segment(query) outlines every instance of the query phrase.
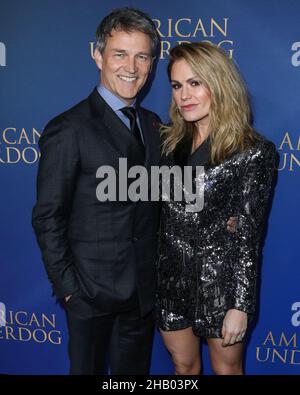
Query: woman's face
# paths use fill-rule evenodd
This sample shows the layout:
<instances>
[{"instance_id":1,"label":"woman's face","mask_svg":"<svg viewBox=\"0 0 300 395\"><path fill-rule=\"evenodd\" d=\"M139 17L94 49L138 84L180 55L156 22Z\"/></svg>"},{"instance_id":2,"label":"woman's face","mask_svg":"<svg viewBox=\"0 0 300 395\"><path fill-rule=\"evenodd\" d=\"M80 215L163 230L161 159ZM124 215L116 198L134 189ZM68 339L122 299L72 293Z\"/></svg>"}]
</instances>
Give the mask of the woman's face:
<instances>
[{"instance_id":1,"label":"woman's face","mask_svg":"<svg viewBox=\"0 0 300 395\"><path fill-rule=\"evenodd\" d=\"M203 85L195 73L184 59L181 59L174 62L171 71L171 81L173 97L180 113L185 121L208 125L209 121L209 115L211 103L211 96L207 87Z\"/></svg>"}]
</instances>

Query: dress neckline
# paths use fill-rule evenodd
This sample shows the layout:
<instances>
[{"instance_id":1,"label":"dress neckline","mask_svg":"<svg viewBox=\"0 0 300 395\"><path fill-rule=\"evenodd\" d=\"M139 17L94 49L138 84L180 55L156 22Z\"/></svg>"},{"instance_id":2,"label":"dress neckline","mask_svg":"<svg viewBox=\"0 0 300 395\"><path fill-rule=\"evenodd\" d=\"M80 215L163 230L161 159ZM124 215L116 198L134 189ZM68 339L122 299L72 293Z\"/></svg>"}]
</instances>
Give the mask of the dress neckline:
<instances>
[{"instance_id":1,"label":"dress neckline","mask_svg":"<svg viewBox=\"0 0 300 395\"><path fill-rule=\"evenodd\" d=\"M206 139L201 142L202 143L198 145L196 149L192 152L191 152L189 156L192 157L201 147L206 146L208 141L208 136Z\"/></svg>"}]
</instances>

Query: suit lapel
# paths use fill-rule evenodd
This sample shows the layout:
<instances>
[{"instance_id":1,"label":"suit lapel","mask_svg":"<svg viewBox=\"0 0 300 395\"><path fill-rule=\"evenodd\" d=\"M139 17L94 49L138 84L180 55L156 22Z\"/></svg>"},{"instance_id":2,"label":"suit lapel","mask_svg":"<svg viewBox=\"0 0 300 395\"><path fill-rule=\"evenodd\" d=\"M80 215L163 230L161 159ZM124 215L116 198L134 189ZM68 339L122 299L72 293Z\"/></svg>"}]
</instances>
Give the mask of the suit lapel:
<instances>
[{"instance_id":1,"label":"suit lapel","mask_svg":"<svg viewBox=\"0 0 300 395\"><path fill-rule=\"evenodd\" d=\"M160 145L159 130L159 126L157 120L149 113L137 106L137 110L139 117L140 123L142 128L144 140L146 154L145 161L145 166L148 167L159 164L160 156Z\"/></svg>"},{"instance_id":2,"label":"suit lapel","mask_svg":"<svg viewBox=\"0 0 300 395\"><path fill-rule=\"evenodd\" d=\"M89 97L90 107L91 105L92 116L94 127L97 132L102 139L106 140L114 150L115 150L119 157L128 157L128 148L132 143L133 137L130 131L114 112L101 97L96 89L95 89Z\"/></svg>"},{"instance_id":3,"label":"suit lapel","mask_svg":"<svg viewBox=\"0 0 300 395\"><path fill-rule=\"evenodd\" d=\"M152 115L138 106L137 109L144 139L146 155L144 161L140 154L139 145L127 127L107 104L95 88L89 97L89 101L91 109L94 127L97 132L114 150L119 157L128 158L128 166L138 164L147 166L158 165L160 158L160 149L159 126L157 120Z\"/></svg>"}]
</instances>

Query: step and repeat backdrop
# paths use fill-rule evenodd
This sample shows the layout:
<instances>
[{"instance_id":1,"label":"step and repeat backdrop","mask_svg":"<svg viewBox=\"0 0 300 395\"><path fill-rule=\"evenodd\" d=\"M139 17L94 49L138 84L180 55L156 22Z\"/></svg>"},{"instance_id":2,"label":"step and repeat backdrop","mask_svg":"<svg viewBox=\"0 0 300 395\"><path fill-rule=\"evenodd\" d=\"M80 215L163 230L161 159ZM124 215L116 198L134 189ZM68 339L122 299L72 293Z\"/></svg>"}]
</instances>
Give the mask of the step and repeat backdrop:
<instances>
[{"instance_id":1,"label":"step and repeat backdrop","mask_svg":"<svg viewBox=\"0 0 300 395\"><path fill-rule=\"evenodd\" d=\"M255 127L276 145L279 154L278 175L264 247L260 271L259 304L258 315L249 335L245 360L246 374L300 374L300 275L299 238L300 164L300 0L209 0L174 0L170 2L158 0L138 0L134 1L110 0L0 0L0 269L0 374L67 374L69 367L67 352L67 331L64 311L52 295L31 224L31 212L35 199L35 183L39 157L38 140L48 120L88 96L98 81L99 75L92 57L96 27L102 18L114 8L122 6L134 6L146 12L154 19L161 38L160 56L150 86L143 98L143 105L156 112L167 122L171 92L166 73L169 50L179 42L210 41L225 49L238 65L248 85L252 100ZM155 335L151 374L173 374L172 364L158 333ZM206 343L202 347L204 374L212 374Z\"/></svg>"}]
</instances>

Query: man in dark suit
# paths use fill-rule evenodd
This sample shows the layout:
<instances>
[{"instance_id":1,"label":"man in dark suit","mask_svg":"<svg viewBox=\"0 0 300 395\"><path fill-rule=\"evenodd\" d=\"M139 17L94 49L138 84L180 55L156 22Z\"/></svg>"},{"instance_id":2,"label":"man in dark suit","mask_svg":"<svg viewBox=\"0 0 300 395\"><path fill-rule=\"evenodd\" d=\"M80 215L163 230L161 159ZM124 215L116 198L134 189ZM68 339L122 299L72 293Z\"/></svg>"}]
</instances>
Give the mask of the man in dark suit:
<instances>
[{"instance_id":1,"label":"man in dark suit","mask_svg":"<svg viewBox=\"0 0 300 395\"><path fill-rule=\"evenodd\" d=\"M111 374L145 374L149 372L154 327L151 313L155 294L155 265L159 216L158 204L154 202L112 201L99 202L95 192L100 181L95 177L99 166L108 165L116 169L118 184L118 173L119 158L126 158L129 166L142 165L149 169L154 165L158 165L160 157L159 118L153 113L138 106L136 99L150 73L158 42L158 37L153 23L147 15L135 9L123 8L114 11L103 19L96 32L97 40L94 56L96 63L101 72L100 84L89 97L48 123L39 141L41 155L37 183L37 202L33 210L33 223L47 273L56 297L64 300L67 317L69 337L69 353L71 364L70 374L99 374L103 371L107 354Z\"/></svg>"}]
</instances>

